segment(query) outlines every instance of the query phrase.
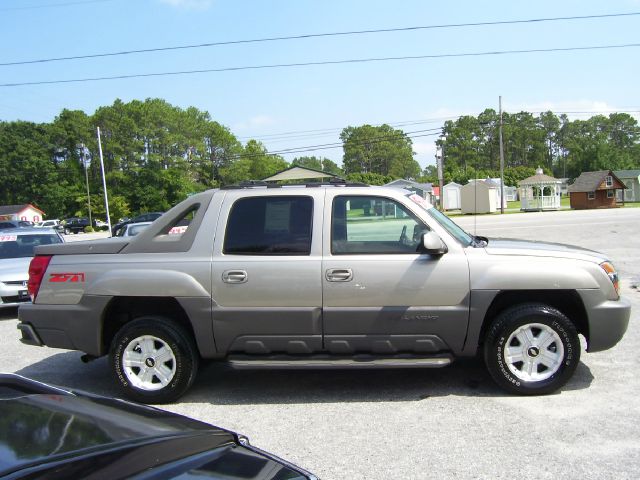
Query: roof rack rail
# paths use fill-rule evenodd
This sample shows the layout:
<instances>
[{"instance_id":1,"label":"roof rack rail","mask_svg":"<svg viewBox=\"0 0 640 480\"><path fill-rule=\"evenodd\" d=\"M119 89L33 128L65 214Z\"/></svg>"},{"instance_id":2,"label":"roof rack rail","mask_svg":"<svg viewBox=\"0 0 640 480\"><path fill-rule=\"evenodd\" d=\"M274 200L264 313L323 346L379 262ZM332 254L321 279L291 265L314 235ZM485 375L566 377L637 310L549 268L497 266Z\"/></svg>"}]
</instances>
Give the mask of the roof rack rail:
<instances>
[{"instance_id":1,"label":"roof rack rail","mask_svg":"<svg viewBox=\"0 0 640 480\"><path fill-rule=\"evenodd\" d=\"M242 189L260 187L272 188L295 187L304 187L311 188L325 186L334 186L338 187L342 186L357 187L369 187L369 184L358 182L350 182L341 178L335 177L328 181L324 182L296 183L298 184L278 184L270 182L253 180L247 181L243 181L237 184L224 186L220 189L225 190Z\"/></svg>"},{"instance_id":2,"label":"roof rack rail","mask_svg":"<svg viewBox=\"0 0 640 480\"><path fill-rule=\"evenodd\" d=\"M221 187L222 190L229 189L239 189L257 187L264 187L271 188L280 187L280 185L263 181L255 180L250 180L248 181L243 181L237 184L229 185Z\"/></svg>"}]
</instances>

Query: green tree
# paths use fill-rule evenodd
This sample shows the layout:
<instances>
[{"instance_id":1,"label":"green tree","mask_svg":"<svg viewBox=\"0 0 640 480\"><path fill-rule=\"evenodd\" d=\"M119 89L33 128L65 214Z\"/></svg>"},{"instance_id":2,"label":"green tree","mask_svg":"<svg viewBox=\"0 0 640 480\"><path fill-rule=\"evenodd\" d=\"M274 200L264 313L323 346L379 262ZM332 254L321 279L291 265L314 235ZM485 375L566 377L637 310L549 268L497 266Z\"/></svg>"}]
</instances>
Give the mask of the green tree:
<instances>
[{"instance_id":1,"label":"green tree","mask_svg":"<svg viewBox=\"0 0 640 480\"><path fill-rule=\"evenodd\" d=\"M344 174L343 170L334 162L330 159L324 158L322 161L322 170L326 172L341 176Z\"/></svg>"},{"instance_id":2,"label":"green tree","mask_svg":"<svg viewBox=\"0 0 640 480\"><path fill-rule=\"evenodd\" d=\"M291 166L296 165L307 168L318 170L322 170L323 167L322 162L323 159L313 156L304 156L300 157L297 157L292 161Z\"/></svg>"},{"instance_id":3,"label":"green tree","mask_svg":"<svg viewBox=\"0 0 640 480\"><path fill-rule=\"evenodd\" d=\"M66 178L64 170L56 160L54 147L51 141L51 132L50 125L19 121L15 122L0 122L0 204L16 204L31 203L43 210L50 219L60 216L74 206L74 199L79 190L73 182Z\"/></svg>"},{"instance_id":4,"label":"green tree","mask_svg":"<svg viewBox=\"0 0 640 480\"><path fill-rule=\"evenodd\" d=\"M382 175L393 175L404 178L416 178L420 171L419 165L413 158L412 141L403 131L394 129L388 125L375 126L364 125L359 127L346 127L341 133L340 137L343 143L343 169L346 174L359 173L374 173Z\"/></svg>"},{"instance_id":5,"label":"green tree","mask_svg":"<svg viewBox=\"0 0 640 480\"><path fill-rule=\"evenodd\" d=\"M292 161L291 165L298 165L302 167L308 168L325 172L340 176L344 173L342 170L336 163L329 159L324 157L308 156L303 156L301 157L297 157Z\"/></svg>"},{"instance_id":6,"label":"green tree","mask_svg":"<svg viewBox=\"0 0 640 480\"><path fill-rule=\"evenodd\" d=\"M375 173L352 173L348 174L346 179L351 182L364 183L370 185L384 185L390 182L394 179L392 176L387 175L383 175Z\"/></svg>"},{"instance_id":7,"label":"green tree","mask_svg":"<svg viewBox=\"0 0 640 480\"><path fill-rule=\"evenodd\" d=\"M261 180L287 168L288 164L282 157L269 154L266 148L262 143L255 140L249 140L239 158L233 162L227 167L221 169L221 177L223 186L249 180Z\"/></svg>"}]
</instances>

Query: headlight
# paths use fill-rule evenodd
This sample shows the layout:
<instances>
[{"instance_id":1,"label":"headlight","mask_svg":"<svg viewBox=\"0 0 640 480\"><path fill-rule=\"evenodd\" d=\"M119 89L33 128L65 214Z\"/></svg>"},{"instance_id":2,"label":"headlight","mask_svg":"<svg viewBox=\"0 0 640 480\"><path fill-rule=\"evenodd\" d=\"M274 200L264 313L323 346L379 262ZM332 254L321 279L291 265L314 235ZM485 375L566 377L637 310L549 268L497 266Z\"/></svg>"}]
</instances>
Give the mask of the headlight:
<instances>
[{"instance_id":1,"label":"headlight","mask_svg":"<svg viewBox=\"0 0 640 480\"><path fill-rule=\"evenodd\" d=\"M608 261L600 264L600 265L604 270L611 281L617 294L619 295L619 278L614 266Z\"/></svg>"}]
</instances>

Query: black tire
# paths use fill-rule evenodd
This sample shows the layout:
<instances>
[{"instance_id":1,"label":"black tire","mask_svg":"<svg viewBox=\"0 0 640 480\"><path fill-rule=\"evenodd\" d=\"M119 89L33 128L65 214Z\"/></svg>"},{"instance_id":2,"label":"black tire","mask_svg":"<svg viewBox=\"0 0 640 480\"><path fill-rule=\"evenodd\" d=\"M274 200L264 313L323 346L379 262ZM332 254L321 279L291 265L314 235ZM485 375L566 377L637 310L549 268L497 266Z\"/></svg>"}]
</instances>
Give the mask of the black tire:
<instances>
[{"instance_id":1,"label":"black tire","mask_svg":"<svg viewBox=\"0 0 640 480\"><path fill-rule=\"evenodd\" d=\"M552 307L541 304L524 304L505 310L494 321L487 332L484 343L484 355L487 368L495 382L501 387L509 392L524 395L542 395L552 393L564 385L572 376L580 360L581 346L575 326L564 314ZM511 355L507 359L507 351ZM522 361L517 360L522 357Z\"/></svg>"},{"instance_id":2,"label":"black tire","mask_svg":"<svg viewBox=\"0 0 640 480\"><path fill-rule=\"evenodd\" d=\"M71 230L69 228L65 228L64 230L64 234L69 235L71 234Z\"/></svg>"},{"instance_id":3,"label":"black tire","mask_svg":"<svg viewBox=\"0 0 640 480\"><path fill-rule=\"evenodd\" d=\"M110 366L119 387L127 397L137 402L157 404L172 402L185 393L195 379L199 362L199 355L190 334L180 325L164 317L149 316L138 318L123 326L117 333L112 342L110 352ZM144 363L141 367L124 365L126 357L133 360L138 354ZM170 354L174 355L171 359L163 360L159 357ZM149 346L153 349L143 353L142 348ZM156 359L160 360L156 365Z\"/></svg>"}]
</instances>

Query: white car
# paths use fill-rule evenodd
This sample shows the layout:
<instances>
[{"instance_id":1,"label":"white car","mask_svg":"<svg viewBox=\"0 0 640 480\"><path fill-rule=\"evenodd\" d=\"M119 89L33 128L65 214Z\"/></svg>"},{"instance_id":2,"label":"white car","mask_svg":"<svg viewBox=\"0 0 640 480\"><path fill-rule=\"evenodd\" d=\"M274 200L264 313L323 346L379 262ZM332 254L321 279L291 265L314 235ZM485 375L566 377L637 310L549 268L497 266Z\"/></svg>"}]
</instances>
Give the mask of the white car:
<instances>
[{"instance_id":1,"label":"white car","mask_svg":"<svg viewBox=\"0 0 640 480\"><path fill-rule=\"evenodd\" d=\"M35 228L52 228L56 231L60 233L64 233L64 226L60 221L59 219L53 219L49 220L45 220L37 223L32 226Z\"/></svg>"},{"instance_id":2,"label":"white car","mask_svg":"<svg viewBox=\"0 0 640 480\"><path fill-rule=\"evenodd\" d=\"M46 220L39 222L38 222L33 226L36 228L54 228L61 223L59 219L52 219L50 220Z\"/></svg>"},{"instance_id":3,"label":"white car","mask_svg":"<svg viewBox=\"0 0 640 480\"><path fill-rule=\"evenodd\" d=\"M0 230L0 307L14 307L31 300L28 292L27 283L29 275L29 265L34 253L34 246L55 244L64 242L63 237L53 229L47 228L16 228Z\"/></svg>"}]
</instances>

